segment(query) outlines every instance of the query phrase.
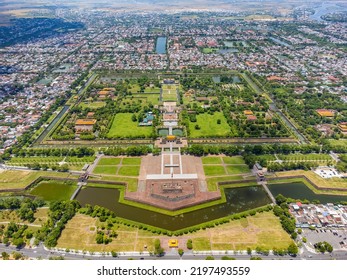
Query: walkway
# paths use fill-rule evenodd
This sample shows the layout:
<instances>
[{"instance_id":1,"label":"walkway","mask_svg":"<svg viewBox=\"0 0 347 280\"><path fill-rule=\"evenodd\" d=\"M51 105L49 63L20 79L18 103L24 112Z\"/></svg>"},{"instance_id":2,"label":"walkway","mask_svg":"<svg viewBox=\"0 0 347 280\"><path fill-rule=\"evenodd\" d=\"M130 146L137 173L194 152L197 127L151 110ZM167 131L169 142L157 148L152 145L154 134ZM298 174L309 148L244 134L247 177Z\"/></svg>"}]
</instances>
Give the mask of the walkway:
<instances>
[{"instance_id":1,"label":"walkway","mask_svg":"<svg viewBox=\"0 0 347 280\"><path fill-rule=\"evenodd\" d=\"M258 183L258 184L263 186L264 189L267 193L269 197L272 201L273 204L276 204L276 201L274 197L268 188L267 184L265 183L267 182L261 181L259 182Z\"/></svg>"}]
</instances>

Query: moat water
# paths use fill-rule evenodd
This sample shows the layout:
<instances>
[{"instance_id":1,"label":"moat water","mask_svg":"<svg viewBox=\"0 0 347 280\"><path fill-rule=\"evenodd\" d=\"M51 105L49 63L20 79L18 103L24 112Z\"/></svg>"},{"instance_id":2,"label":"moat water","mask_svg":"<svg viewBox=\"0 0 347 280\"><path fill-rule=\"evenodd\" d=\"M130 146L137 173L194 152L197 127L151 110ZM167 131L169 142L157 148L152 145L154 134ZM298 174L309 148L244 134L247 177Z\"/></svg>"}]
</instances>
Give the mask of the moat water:
<instances>
[{"instance_id":1,"label":"moat water","mask_svg":"<svg viewBox=\"0 0 347 280\"><path fill-rule=\"evenodd\" d=\"M115 212L117 216L138 222L154 226L173 231L181 229L206 222L225 217L229 215L260 207L272 203L263 188L259 186L248 186L250 187L225 188L226 202L218 205L209 207L173 217L144 209L120 203L119 198L120 193L118 189L88 187L80 190L76 198L82 205L89 204L102 206Z\"/></svg>"}]
</instances>

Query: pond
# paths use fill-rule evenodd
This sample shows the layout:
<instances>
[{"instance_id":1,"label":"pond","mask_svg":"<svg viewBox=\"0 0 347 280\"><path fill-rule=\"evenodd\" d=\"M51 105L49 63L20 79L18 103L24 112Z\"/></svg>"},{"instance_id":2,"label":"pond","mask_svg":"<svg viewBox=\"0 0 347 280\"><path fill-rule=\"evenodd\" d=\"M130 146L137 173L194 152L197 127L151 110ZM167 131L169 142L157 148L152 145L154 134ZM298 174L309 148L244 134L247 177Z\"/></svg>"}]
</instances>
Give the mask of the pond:
<instances>
[{"instance_id":1,"label":"pond","mask_svg":"<svg viewBox=\"0 0 347 280\"><path fill-rule=\"evenodd\" d=\"M292 183L285 183L269 184L268 187L271 192L275 198L278 194L282 194L283 196L295 199L299 199L303 200L306 199L310 201L318 200L322 203L334 203L342 201L347 201L347 196L339 195L316 194L305 184L302 182L296 182Z\"/></svg>"},{"instance_id":2,"label":"pond","mask_svg":"<svg viewBox=\"0 0 347 280\"><path fill-rule=\"evenodd\" d=\"M161 136L165 136L169 135L169 129L167 128L162 128L158 129L158 135Z\"/></svg>"},{"instance_id":3,"label":"pond","mask_svg":"<svg viewBox=\"0 0 347 280\"><path fill-rule=\"evenodd\" d=\"M156 53L159 54L166 54L166 44L167 38L165 37L159 37L157 38L156 47Z\"/></svg>"},{"instance_id":4,"label":"pond","mask_svg":"<svg viewBox=\"0 0 347 280\"><path fill-rule=\"evenodd\" d=\"M182 137L184 134L182 129L180 128L174 128L172 131L172 133L173 135Z\"/></svg>"},{"instance_id":5,"label":"pond","mask_svg":"<svg viewBox=\"0 0 347 280\"><path fill-rule=\"evenodd\" d=\"M101 188L89 187L81 189L76 198L82 205L89 204L102 206L115 212L117 216L138 222L154 226L173 231L188 227L213 220L244 211L263 206L271 202L263 188L258 186L248 186L250 187L225 188L226 202L221 204L194 211L173 217L136 207L124 204L118 202L120 193L118 189Z\"/></svg>"},{"instance_id":6,"label":"pond","mask_svg":"<svg viewBox=\"0 0 347 280\"><path fill-rule=\"evenodd\" d=\"M31 190L29 194L37 196L47 201L68 200L69 200L72 195L77 188L77 184L76 182L64 181L43 181L39 183L38 184L38 185Z\"/></svg>"},{"instance_id":7,"label":"pond","mask_svg":"<svg viewBox=\"0 0 347 280\"><path fill-rule=\"evenodd\" d=\"M289 48L292 48L292 46L285 42L278 39L279 38L269 37L271 40L281 45L285 46Z\"/></svg>"}]
</instances>

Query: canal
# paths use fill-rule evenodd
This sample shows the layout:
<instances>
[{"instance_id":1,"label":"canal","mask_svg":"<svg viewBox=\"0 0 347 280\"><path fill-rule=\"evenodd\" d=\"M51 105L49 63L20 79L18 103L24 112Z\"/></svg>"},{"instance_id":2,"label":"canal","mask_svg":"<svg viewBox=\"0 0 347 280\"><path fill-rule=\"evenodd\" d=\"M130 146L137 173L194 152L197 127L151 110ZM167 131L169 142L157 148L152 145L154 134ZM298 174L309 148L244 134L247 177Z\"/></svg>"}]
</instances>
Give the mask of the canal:
<instances>
[{"instance_id":1,"label":"canal","mask_svg":"<svg viewBox=\"0 0 347 280\"><path fill-rule=\"evenodd\" d=\"M89 204L102 206L115 212L117 216L130 220L173 231L221 218L237 213L263 206L272 203L263 188L259 186L250 186L248 187L225 188L226 202L221 204L197 210L176 216L171 216L132 206L119 203L119 197L120 193L118 189L88 187L81 190L78 194L76 198L82 205Z\"/></svg>"},{"instance_id":2,"label":"canal","mask_svg":"<svg viewBox=\"0 0 347 280\"><path fill-rule=\"evenodd\" d=\"M275 198L279 193L286 197L303 200L306 199L312 202L314 200L318 200L322 203L335 203L343 201L347 201L347 196L339 195L317 194L315 193L308 187L302 182L296 182L292 183L282 183L268 184L269 189Z\"/></svg>"}]
</instances>

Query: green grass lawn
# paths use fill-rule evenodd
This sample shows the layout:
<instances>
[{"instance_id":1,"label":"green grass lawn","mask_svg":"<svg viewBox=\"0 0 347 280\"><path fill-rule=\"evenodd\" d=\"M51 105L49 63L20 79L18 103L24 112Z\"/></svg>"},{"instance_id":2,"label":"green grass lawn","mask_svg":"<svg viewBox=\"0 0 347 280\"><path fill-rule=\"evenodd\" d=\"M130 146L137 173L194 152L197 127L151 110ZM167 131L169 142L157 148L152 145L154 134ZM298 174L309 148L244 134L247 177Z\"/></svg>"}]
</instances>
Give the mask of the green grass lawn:
<instances>
[{"instance_id":1,"label":"green grass lawn","mask_svg":"<svg viewBox=\"0 0 347 280\"><path fill-rule=\"evenodd\" d=\"M177 90L176 92L177 86L175 85L162 85L162 91L163 89L162 96L162 100L165 101L176 101L177 99Z\"/></svg>"},{"instance_id":2,"label":"green grass lawn","mask_svg":"<svg viewBox=\"0 0 347 280\"><path fill-rule=\"evenodd\" d=\"M107 136L109 137L124 138L145 138L150 137L150 136L152 132L152 127L139 127L137 122L133 122L131 119L132 115L132 113L120 113L115 116L115 117L112 124Z\"/></svg>"},{"instance_id":3,"label":"green grass lawn","mask_svg":"<svg viewBox=\"0 0 347 280\"><path fill-rule=\"evenodd\" d=\"M72 182L49 181L43 181L38 184L31 192L30 190L30 194L41 197L42 198L47 201L68 200L69 200L71 196L77 188L77 187L76 183Z\"/></svg>"},{"instance_id":4,"label":"green grass lawn","mask_svg":"<svg viewBox=\"0 0 347 280\"><path fill-rule=\"evenodd\" d=\"M334 160L327 154L289 154L287 155L277 155L279 159L284 160L297 160L301 161L310 160L321 160L325 161Z\"/></svg>"},{"instance_id":5,"label":"green grass lawn","mask_svg":"<svg viewBox=\"0 0 347 280\"><path fill-rule=\"evenodd\" d=\"M94 174L101 174L112 175L116 175L117 167L118 166L102 165L97 165L93 171Z\"/></svg>"},{"instance_id":6,"label":"green grass lawn","mask_svg":"<svg viewBox=\"0 0 347 280\"><path fill-rule=\"evenodd\" d=\"M221 163L221 158L219 157L202 157L202 163L205 164L221 164L222 162Z\"/></svg>"},{"instance_id":7,"label":"green grass lawn","mask_svg":"<svg viewBox=\"0 0 347 280\"><path fill-rule=\"evenodd\" d=\"M140 165L141 163L141 158L129 157L127 158L123 158L122 163L122 165Z\"/></svg>"},{"instance_id":8,"label":"green grass lawn","mask_svg":"<svg viewBox=\"0 0 347 280\"><path fill-rule=\"evenodd\" d=\"M118 171L118 175L123 176L139 176L140 167L138 166L121 166Z\"/></svg>"},{"instance_id":9,"label":"green grass lawn","mask_svg":"<svg viewBox=\"0 0 347 280\"><path fill-rule=\"evenodd\" d=\"M87 108L92 109L96 109L104 107L106 104L106 102L102 101L94 101L96 102L86 103L82 102L80 103L80 107L84 109Z\"/></svg>"},{"instance_id":10,"label":"green grass lawn","mask_svg":"<svg viewBox=\"0 0 347 280\"><path fill-rule=\"evenodd\" d=\"M211 176L226 175L225 170L223 166L216 165L216 166L209 165L205 165L203 166L204 170L206 176Z\"/></svg>"},{"instance_id":11,"label":"green grass lawn","mask_svg":"<svg viewBox=\"0 0 347 280\"><path fill-rule=\"evenodd\" d=\"M230 131L230 128L222 112L216 112L212 115L206 113L197 115L197 122L189 122L190 136L192 138L208 137L219 136L227 136ZM217 119L221 119L221 124L217 124ZM199 125L200 129L196 129L194 126Z\"/></svg>"},{"instance_id":12,"label":"green grass lawn","mask_svg":"<svg viewBox=\"0 0 347 280\"><path fill-rule=\"evenodd\" d=\"M156 94L142 93L133 95L134 98L131 100L133 101L139 98L140 99L144 101L142 101L144 104L151 103L154 105L157 105L159 102L159 98L160 96L158 91L158 94Z\"/></svg>"},{"instance_id":13,"label":"green grass lawn","mask_svg":"<svg viewBox=\"0 0 347 280\"><path fill-rule=\"evenodd\" d=\"M246 173L250 172L250 170L247 165L229 165L227 166L226 167L227 171L229 175L240 174Z\"/></svg>"},{"instance_id":14,"label":"green grass lawn","mask_svg":"<svg viewBox=\"0 0 347 280\"><path fill-rule=\"evenodd\" d=\"M204 54L210 54L215 52L219 49L213 48L203 48L202 51Z\"/></svg>"},{"instance_id":15,"label":"green grass lawn","mask_svg":"<svg viewBox=\"0 0 347 280\"><path fill-rule=\"evenodd\" d=\"M245 164L245 163L242 157L240 156L234 156L232 157L224 157L222 158L224 163L227 164Z\"/></svg>"},{"instance_id":16,"label":"green grass lawn","mask_svg":"<svg viewBox=\"0 0 347 280\"><path fill-rule=\"evenodd\" d=\"M340 139L338 140L334 139L331 139L327 140L329 144L332 144L330 145L334 146L341 147L339 146L346 147L347 145L347 139Z\"/></svg>"},{"instance_id":17,"label":"green grass lawn","mask_svg":"<svg viewBox=\"0 0 347 280\"><path fill-rule=\"evenodd\" d=\"M138 93L140 90L140 86L137 84L131 85L131 88L129 90L129 92L134 93Z\"/></svg>"},{"instance_id":18,"label":"green grass lawn","mask_svg":"<svg viewBox=\"0 0 347 280\"><path fill-rule=\"evenodd\" d=\"M46 176L64 178L70 177L74 178L78 178L76 176L72 176L68 173L57 172L35 171L20 171L6 170L4 171L0 171L0 189L9 189L23 188L25 187L35 180L41 176Z\"/></svg>"},{"instance_id":19,"label":"green grass lawn","mask_svg":"<svg viewBox=\"0 0 347 280\"><path fill-rule=\"evenodd\" d=\"M98 163L98 165L119 165L121 161L121 158L101 158Z\"/></svg>"},{"instance_id":20,"label":"green grass lawn","mask_svg":"<svg viewBox=\"0 0 347 280\"><path fill-rule=\"evenodd\" d=\"M152 88L150 87L146 87L144 91L144 93L160 93L160 88L156 87Z\"/></svg>"}]
</instances>

